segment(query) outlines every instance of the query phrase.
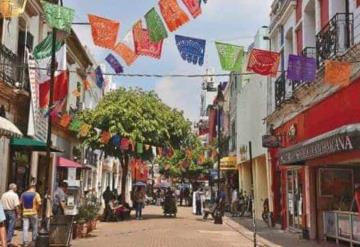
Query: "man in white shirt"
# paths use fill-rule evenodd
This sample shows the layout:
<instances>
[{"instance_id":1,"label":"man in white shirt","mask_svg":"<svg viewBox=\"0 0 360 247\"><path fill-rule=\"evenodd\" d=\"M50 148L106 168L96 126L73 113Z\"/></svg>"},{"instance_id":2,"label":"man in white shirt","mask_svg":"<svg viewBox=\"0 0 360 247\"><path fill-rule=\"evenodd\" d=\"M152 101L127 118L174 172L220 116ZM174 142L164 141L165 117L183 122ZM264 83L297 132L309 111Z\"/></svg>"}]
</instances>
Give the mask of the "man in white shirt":
<instances>
[{"instance_id":1,"label":"man in white shirt","mask_svg":"<svg viewBox=\"0 0 360 247\"><path fill-rule=\"evenodd\" d=\"M19 208L20 204L18 195L16 193L17 189L17 185L13 183L12 182L9 186L9 190L3 194L1 198L1 202L3 206L6 218L7 238L7 243L10 245L14 234L16 222L17 215L19 215Z\"/></svg>"}]
</instances>

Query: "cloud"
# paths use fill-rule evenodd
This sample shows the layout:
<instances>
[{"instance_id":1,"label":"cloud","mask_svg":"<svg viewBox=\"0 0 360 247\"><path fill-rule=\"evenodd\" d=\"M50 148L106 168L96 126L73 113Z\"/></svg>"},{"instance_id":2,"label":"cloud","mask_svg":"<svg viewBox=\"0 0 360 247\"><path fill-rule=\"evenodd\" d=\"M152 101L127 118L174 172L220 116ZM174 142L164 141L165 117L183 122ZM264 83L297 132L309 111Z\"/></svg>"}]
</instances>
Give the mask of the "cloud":
<instances>
[{"instance_id":1,"label":"cloud","mask_svg":"<svg viewBox=\"0 0 360 247\"><path fill-rule=\"evenodd\" d=\"M155 91L164 102L170 106L184 111L185 117L193 121L199 119L200 107L200 94L201 86L200 79L178 78L165 78L157 82L155 86Z\"/></svg>"}]
</instances>

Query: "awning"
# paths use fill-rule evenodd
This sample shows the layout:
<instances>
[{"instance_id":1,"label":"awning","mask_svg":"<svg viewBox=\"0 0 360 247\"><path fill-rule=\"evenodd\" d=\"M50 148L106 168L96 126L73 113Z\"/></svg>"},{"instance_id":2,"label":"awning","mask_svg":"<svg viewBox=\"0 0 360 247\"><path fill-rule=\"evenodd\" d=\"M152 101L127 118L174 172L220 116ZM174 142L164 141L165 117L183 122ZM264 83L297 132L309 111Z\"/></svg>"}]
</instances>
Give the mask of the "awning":
<instances>
[{"instance_id":1,"label":"awning","mask_svg":"<svg viewBox=\"0 0 360 247\"><path fill-rule=\"evenodd\" d=\"M67 168L82 168L84 167L80 164L76 162L62 157L58 157L57 160L57 165L58 167Z\"/></svg>"},{"instance_id":2,"label":"awning","mask_svg":"<svg viewBox=\"0 0 360 247\"><path fill-rule=\"evenodd\" d=\"M10 142L11 147L16 150L21 150L40 151L46 151L47 149L47 144L41 141L36 140L31 138L24 137L22 138L12 138ZM51 152L63 152L58 149L53 147L52 147L50 149Z\"/></svg>"},{"instance_id":3,"label":"awning","mask_svg":"<svg viewBox=\"0 0 360 247\"><path fill-rule=\"evenodd\" d=\"M236 163L237 159L236 156L227 156L229 157L225 157L220 160L220 170L235 170L237 169L236 165L237 161Z\"/></svg>"},{"instance_id":4,"label":"awning","mask_svg":"<svg viewBox=\"0 0 360 247\"><path fill-rule=\"evenodd\" d=\"M12 137L19 137L23 136L22 132L10 121L7 119L3 117L0 117L0 136L6 136L11 138Z\"/></svg>"},{"instance_id":5,"label":"awning","mask_svg":"<svg viewBox=\"0 0 360 247\"><path fill-rule=\"evenodd\" d=\"M346 152L356 150L360 150L360 124L354 124L350 125L346 125L332 131L323 134L300 143L287 148L281 149L279 153L279 160L280 164L294 164L305 161L336 153L342 152Z\"/></svg>"}]
</instances>

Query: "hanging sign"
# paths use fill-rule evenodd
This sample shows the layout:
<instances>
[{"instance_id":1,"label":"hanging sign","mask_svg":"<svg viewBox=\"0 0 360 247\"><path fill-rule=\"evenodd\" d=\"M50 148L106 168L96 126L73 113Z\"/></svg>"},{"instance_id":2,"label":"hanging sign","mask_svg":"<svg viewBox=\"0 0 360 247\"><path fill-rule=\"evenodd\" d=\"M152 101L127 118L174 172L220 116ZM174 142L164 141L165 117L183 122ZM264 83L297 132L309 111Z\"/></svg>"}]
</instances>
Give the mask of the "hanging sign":
<instances>
[{"instance_id":1,"label":"hanging sign","mask_svg":"<svg viewBox=\"0 0 360 247\"><path fill-rule=\"evenodd\" d=\"M38 84L40 76L39 65L28 53L29 79L31 98L29 115L28 132L28 136L32 136L36 139L41 141L46 142L47 138L48 126L48 119L43 116L39 107L39 93Z\"/></svg>"},{"instance_id":2,"label":"hanging sign","mask_svg":"<svg viewBox=\"0 0 360 247\"><path fill-rule=\"evenodd\" d=\"M123 73L123 68L120 63L115 57L115 56L110 53L105 59L114 70L116 73L117 74Z\"/></svg>"},{"instance_id":3,"label":"hanging sign","mask_svg":"<svg viewBox=\"0 0 360 247\"><path fill-rule=\"evenodd\" d=\"M153 42L158 42L168 37L168 35L166 29L162 20L158 13L156 12L155 8L153 8L148 12L146 13L145 18L148 31L149 31L150 39Z\"/></svg>"},{"instance_id":4,"label":"hanging sign","mask_svg":"<svg viewBox=\"0 0 360 247\"><path fill-rule=\"evenodd\" d=\"M121 56L127 65L129 66L133 64L137 58L138 57L135 52L128 47L128 46L123 43L118 43L113 49L117 54Z\"/></svg>"},{"instance_id":5,"label":"hanging sign","mask_svg":"<svg viewBox=\"0 0 360 247\"><path fill-rule=\"evenodd\" d=\"M205 50L206 42L205 40L188 37L185 36L175 35L175 39L177 47L183 60L187 61L187 62L195 64L199 64L201 66L203 65L204 61Z\"/></svg>"},{"instance_id":6,"label":"hanging sign","mask_svg":"<svg viewBox=\"0 0 360 247\"><path fill-rule=\"evenodd\" d=\"M142 23L140 19L133 27L133 34L135 49L135 51L137 55L141 55L153 57L159 59L161 56L163 41L164 40L162 40L158 42L151 42L148 30L142 28Z\"/></svg>"},{"instance_id":7,"label":"hanging sign","mask_svg":"<svg viewBox=\"0 0 360 247\"><path fill-rule=\"evenodd\" d=\"M165 22L167 26L171 33L172 32L179 28L181 26L189 21L189 18L183 10L181 9L176 0L160 0L159 2L160 10Z\"/></svg>"},{"instance_id":8,"label":"hanging sign","mask_svg":"<svg viewBox=\"0 0 360 247\"><path fill-rule=\"evenodd\" d=\"M351 64L347 62L329 60L325 60L325 69L324 82L329 84L341 86L346 86L351 83L350 82L351 69Z\"/></svg>"},{"instance_id":9,"label":"hanging sign","mask_svg":"<svg viewBox=\"0 0 360 247\"><path fill-rule=\"evenodd\" d=\"M69 8L54 4L44 1L42 1L42 4L45 16L47 23L51 28L55 28L62 31L69 33L71 32L71 26L74 18L75 12L74 10Z\"/></svg>"},{"instance_id":10,"label":"hanging sign","mask_svg":"<svg viewBox=\"0 0 360 247\"><path fill-rule=\"evenodd\" d=\"M281 145L280 138L278 136L270 135L263 135L262 138L262 147L267 148L279 148Z\"/></svg>"},{"instance_id":11,"label":"hanging sign","mask_svg":"<svg viewBox=\"0 0 360 247\"><path fill-rule=\"evenodd\" d=\"M114 47L117 38L120 25L119 22L112 20L100 17L93 15L88 15L89 22L91 26L92 35L95 45L106 48L112 49Z\"/></svg>"},{"instance_id":12,"label":"hanging sign","mask_svg":"<svg viewBox=\"0 0 360 247\"><path fill-rule=\"evenodd\" d=\"M248 71L256 73L261 75L268 76L276 77L278 70L280 59L280 54L281 53L264 50L256 49L252 49L250 55L247 68Z\"/></svg>"},{"instance_id":13,"label":"hanging sign","mask_svg":"<svg viewBox=\"0 0 360 247\"><path fill-rule=\"evenodd\" d=\"M304 56L290 55L289 56L288 62L287 79L297 81L314 81L316 77L316 69L317 67L315 58L309 58Z\"/></svg>"},{"instance_id":14,"label":"hanging sign","mask_svg":"<svg viewBox=\"0 0 360 247\"><path fill-rule=\"evenodd\" d=\"M24 13L24 11L26 6L27 0L0 0L0 13L3 19L4 18L10 18L17 17L23 13Z\"/></svg>"},{"instance_id":15,"label":"hanging sign","mask_svg":"<svg viewBox=\"0 0 360 247\"><path fill-rule=\"evenodd\" d=\"M193 17L194 18L195 18L200 15L202 11L201 10L201 1L197 0L182 0L182 1L189 11Z\"/></svg>"},{"instance_id":16,"label":"hanging sign","mask_svg":"<svg viewBox=\"0 0 360 247\"><path fill-rule=\"evenodd\" d=\"M244 48L241 46L234 45L230 44L227 44L219 42L215 42L219 57L222 69L226 71L233 71L237 72L241 71L243 63L244 53Z\"/></svg>"}]
</instances>

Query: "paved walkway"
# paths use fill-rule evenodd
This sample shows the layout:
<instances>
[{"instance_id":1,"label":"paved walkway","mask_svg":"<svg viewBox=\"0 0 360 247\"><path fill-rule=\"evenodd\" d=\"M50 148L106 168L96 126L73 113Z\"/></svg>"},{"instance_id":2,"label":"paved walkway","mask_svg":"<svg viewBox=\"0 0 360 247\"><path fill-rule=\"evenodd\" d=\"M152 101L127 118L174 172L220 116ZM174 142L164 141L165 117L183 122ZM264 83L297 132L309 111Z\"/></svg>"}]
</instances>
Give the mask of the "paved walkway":
<instances>
[{"instance_id":1,"label":"paved walkway","mask_svg":"<svg viewBox=\"0 0 360 247\"><path fill-rule=\"evenodd\" d=\"M236 247L254 247L253 243L252 222L250 218L234 218L224 217L224 225L215 225L212 220L203 221L202 217L194 216L191 212L191 208L185 207L178 207L178 211L177 218L163 217L161 207L147 206L144 210L144 220L138 221L132 218L131 220L115 223L98 223L97 230L93 231L88 238L73 240L72 247ZM258 222L258 246L267 247L278 247L282 246L286 247L290 246L303 247L336 246L330 243L325 243L319 244L313 241L303 240L297 235L285 232L281 230L267 227L262 222ZM19 244L22 233L17 231L17 235L15 238L15 243Z\"/></svg>"},{"instance_id":2,"label":"paved walkway","mask_svg":"<svg viewBox=\"0 0 360 247\"><path fill-rule=\"evenodd\" d=\"M144 220L140 221L133 220L116 223L103 223L99 224L98 230L92 233L93 234L90 238L77 240L72 242L72 246L77 247L111 247L115 246L124 247L229 247L236 246L241 247L254 246L252 241L253 237L253 232L246 227L251 227L251 220L246 218L241 218L241 224L225 216L223 225L215 225L212 220L203 221L201 217L192 215L190 208L178 207L178 217L175 219L162 217L162 209L158 207L147 206L144 212ZM334 246L329 243L318 244L313 241L302 240L297 235L266 227L260 224L258 238L258 246L267 246L271 247L286 246L306 247Z\"/></svg>"},{"instance_id":3,"label":"paved walkway","mask_svg":"<svg viewBox=\"0 0 360 247\"><path fill-rule=\"evenodd\" d=\"M144 210L144 220L139 221L133 220L115 223L103 223L99 224L98 229L92 233L93 235L89 238L76 240L72 242L72 246L77 247L145 247L236 247L248 247L253 246L252 242L248 240L226 225L216 225L211 221L204 222L201 218L193 216L190 208L178 207L178 211L177 218L167 218L162 215L162 209L158 207L147 206Z\"/></svg>"}]
</instances>

